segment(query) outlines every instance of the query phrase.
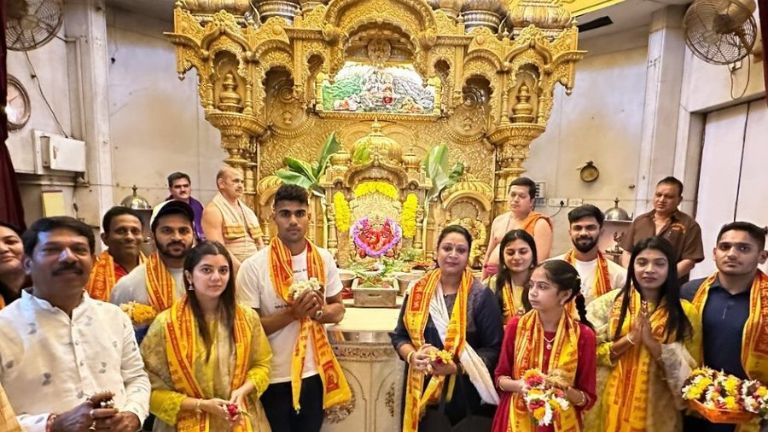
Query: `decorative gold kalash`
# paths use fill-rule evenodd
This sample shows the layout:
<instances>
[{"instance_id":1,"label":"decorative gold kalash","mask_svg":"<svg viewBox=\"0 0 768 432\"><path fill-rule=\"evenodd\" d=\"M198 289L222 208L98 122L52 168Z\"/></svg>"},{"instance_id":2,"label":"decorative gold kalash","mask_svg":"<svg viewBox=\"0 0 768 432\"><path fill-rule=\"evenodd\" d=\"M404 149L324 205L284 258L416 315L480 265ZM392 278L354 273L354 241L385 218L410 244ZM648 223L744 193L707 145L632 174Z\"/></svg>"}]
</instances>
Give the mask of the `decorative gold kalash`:
<instances>
[{"instance_id":1,"label":"decorative gold kalash","mask_svg":"<svg viewBox=\"0 0 768 432\"><path fill-rule=\"evenodd\" d=\"M507 184L523 173L531 142L544 131L554 103L553 93L559 82L569 95L574 84L575 64L585 53L577 50L577 29L568 10L560 0L329 0L178 0L174 12L174 32L167 34L177 50L177 69L181 79L192 67L197 71L199 95L207 120L221 131L222 145L229 155L225 162L244 173L246 198L264 222L268 220L273 195L282 180L274 174L290 159L312 162L330 134L334 133L341 146L327 164L306 162L303 174L312 185L314 215L310 237L333 250L343 267L355 256L410 254L411 258L428 258L434 247L435 233L451 222L469 227L477 239L471 255L472 265L479 266L492 217L505 210ZM431 150L443 143L452 162L460 162L465 168L459 179L428 175L423 166ZM265 226L266 237L275 227ZM293 163L287 168L301 172Z\"/></svg>"}]
</instances>

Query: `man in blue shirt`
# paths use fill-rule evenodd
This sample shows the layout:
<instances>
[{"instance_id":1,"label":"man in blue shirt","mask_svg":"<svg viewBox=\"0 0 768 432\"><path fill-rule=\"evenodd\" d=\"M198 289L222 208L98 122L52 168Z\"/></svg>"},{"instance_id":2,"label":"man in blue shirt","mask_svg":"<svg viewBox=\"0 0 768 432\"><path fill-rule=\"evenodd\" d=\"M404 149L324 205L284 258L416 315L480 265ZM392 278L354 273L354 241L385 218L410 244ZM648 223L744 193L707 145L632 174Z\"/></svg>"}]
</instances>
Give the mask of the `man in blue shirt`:
<instances>
[{"instance_id":1,"label":"man in blue shirt","mask_svg":"<svg viewBox=\"0 0 768 432\"><path fill-rule=\"evenodd\" d=\"M756 346L744 346L744 343L768 338L768 312L765 312L768 299L768 277L758 269L758 265L764 263L768 254L765 250L766 230L748 222L733 222L723 226L718 235L714 255L717 271L709 277L688 282L682 287L681 297L692 301L699 312L702 321L703 341L703 364L715 370L720 370L743 379L751 378L768 384L768 371L755 365L757 357L768 359L768 353L760 353ZM738 426L733 424L714 424L697 417L686 417L685 422L685 432L734 432ZM746 362L742 361L742 349L746 350ZM754 425L750 430L758 431Z\"/></svg>"}]
</instances>

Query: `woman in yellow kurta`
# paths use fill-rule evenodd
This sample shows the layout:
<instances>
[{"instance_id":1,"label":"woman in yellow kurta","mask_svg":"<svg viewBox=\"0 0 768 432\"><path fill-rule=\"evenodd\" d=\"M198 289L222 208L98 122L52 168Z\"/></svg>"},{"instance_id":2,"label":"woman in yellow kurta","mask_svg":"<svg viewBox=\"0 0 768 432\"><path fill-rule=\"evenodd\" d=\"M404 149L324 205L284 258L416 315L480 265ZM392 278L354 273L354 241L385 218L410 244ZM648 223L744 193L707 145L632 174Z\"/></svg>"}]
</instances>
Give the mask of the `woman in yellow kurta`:
<instances>
[{"instance_id":1,"label":"woman in yellow kurta","mask_svg":"<svg viewBox=\"0 0 768 432\"><path fill-rule=\"evenodd\" d=\"M189 252L183 265L188 295L176 301L171 308L158 314L142 344L142 353L152 385L150 410L157 418L153 431L243 431L271 431L259 399L269 382L271 350L257 314L252 309L236 304L234 279L231 274L232 261L224 246L217 242L203 242Z\"/></svg>"},{"instance_id":2,"label":"woman in yellow kurta","mask_svg":"<svg viewBox=\"0 0 768 432\"><path fill-rule=\"evenodd\" d=\"M673 250L667 241L655 236L638 243L633 250L628 268L627 282L620 292L608 292L588 305L588 318L595 326L598 338L598 363L604 370L598 373L598 404L586 421L587 430L611 432L682 432L682 410L684 406L680 395L683 382L697 362L690 354L696 355L701 333L692 325L698 322L695 311L691 304L678 296L680 291Z\"/></svg>"},{"instance_id":3,"label":"woman in yellow kurta","mask_svg":"<svg viewBox=\"0 0 768 432\"><path fill-rule=\"evenodd\" d=\"M524 230L511 230L500 241L499 256L499 266L498 273L490 277L487 282L487 286L494 292L499 302L502 311L504 324L507 324L512 317L520 316L530 309L525 288L533 270L537 265L537 251L535 242L532 236Z\"/></svg>"}]
</instances>

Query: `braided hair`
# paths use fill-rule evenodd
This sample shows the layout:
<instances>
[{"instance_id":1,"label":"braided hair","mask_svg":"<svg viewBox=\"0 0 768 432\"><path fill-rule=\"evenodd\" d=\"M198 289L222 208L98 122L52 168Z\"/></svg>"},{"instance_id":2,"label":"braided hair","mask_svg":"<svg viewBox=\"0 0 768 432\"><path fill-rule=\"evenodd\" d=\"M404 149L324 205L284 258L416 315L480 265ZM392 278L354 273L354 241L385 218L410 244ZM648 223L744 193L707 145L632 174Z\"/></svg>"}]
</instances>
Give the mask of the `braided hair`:
<instances>
[{"instance_id":1,"label":"braided hair","mask_svg":"<svg viewBox=\"0 0 768 432\"><path fill-rule=\"evenodd\" d=\"M549 280L557 286L558 292L563 291L570 291L570 295L567 301L575 300L575 304L579 315L579 321L590 328L594 329L593 325L588 321L586 309L585 299L581 291L581 278L577 270L570 264L563 260L550 260L544 262L538 266L544 269Z\"/></svg>"}]
</instances>

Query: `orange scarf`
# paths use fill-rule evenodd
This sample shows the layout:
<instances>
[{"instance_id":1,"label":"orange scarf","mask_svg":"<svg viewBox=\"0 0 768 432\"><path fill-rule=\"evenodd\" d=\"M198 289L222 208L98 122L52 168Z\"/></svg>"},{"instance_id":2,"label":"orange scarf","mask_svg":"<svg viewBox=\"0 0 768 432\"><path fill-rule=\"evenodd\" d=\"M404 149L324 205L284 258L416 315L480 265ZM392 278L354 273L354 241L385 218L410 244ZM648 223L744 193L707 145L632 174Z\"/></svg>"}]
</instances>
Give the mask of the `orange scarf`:
<instances>
[{"instance_id":1,"label":"orange scarf","mask_svg":"<svg viewBox=\"0 0 768 432\"><path fill-rule=\"evenodd\" d=\"M98 257L96 262L92 270L86 289L90 297L94 299L108 302L110 298L112 290L119 279L115 276L115 265L114 258L110 255L108 251L103 251ZM143 253L139 253L139 264L144 263L145 257Z\"/></svg>"},{"instance_id":2,"label":"orange scarf","mask_svg":"<svg viewBox=\"0 0 768 432\"><path fill-rule=\"evenodd\" d=\"M159 256L158 251L150 255L145 264L146 270L146 275L145 279L150 303L153 308L158 313L171 307L174 301L175 291L175 280Z\"/></svg>"},{"instance_id":3,"label":"orange scarf","mask_svg":"<svg viewBox=\"0 0 768 432\"><path fill-rule=\"evenodd\" d=\"M502 292L503 314L503 321L505 326L511 318L515 316L520 315L525 312L525 309L522 300L523 287L513 286L508 282L504 284Z\"/></svg>"},{"instance_id":4,"label":"orange scarf","mask_svg":"<svg viewBox=\"0 0 768 432\"><path fill-rule=\"evenodd\" d=\"M648 350L639 342L618 358L608 378L604 393L605 420L606 432L645 432L647 428L648 392L650 376L650 368L651 356ZM649 319L652 335L662 344L666 338L666 324L668 317L668 311L663 302L650 315ZM641 298L639 293L633 288L628 311L620 331L620 336L624 336L631 330L634 319L641 311ZM617 329L621 311L622 295L615 299L612 307L609 328L609 336L613 337Z\"/></svg>"},{"instance_id":5,"label":"orange scarf","mask_svg":"<svg viewBox=\"0 0 768 432\"><path fill-rule=\"evenodd\" d=\"M750 294L750 315L744 326L742 341L741 362L743 367L749 378L768 383L768 276L758 269L752 284ZM710 288L717 279L719 273L715 272L704 281L698 290L692 302L699 314L700 319L703 319L703 314ZM736 432L757 432L759 428L759 421L754 421L749 423L738 426ZM703 360L703 349L700 356Z\"/></svg>"},{"instance_id":6,"label":"orange scarf","mask_svg":"<svg viewBox=\"0 0 768 432\"><path fill-rule=\"evenodd\" d=\"M441 269L435 269L423 276L414 286L406 304L403 320L413 346L417 350L425 344L424 331L430 315L429 307L441 277ZM426 388L424 388L425 372L408 367L403 426L403 432L413 432L418 430L418 423L428 404L433 404L438 402L446 376L429 376ZM458 358L461 353L465 343L467 320L467 301L474 278L470 269L466 269L463 274L446 333L444 350L450 353L454 358Z\"/></svg>"},{"instance_id":7,"label":"orange scarf","mask_svg":"<svg viewBox=\"0 0 768 432\"><path fill-rule=\"evenodd\" d=\"M532 310L521 317L517 325L515 336L513 379L521 379L525 372L532 369L547 370L547 374L551 375L556 371L559 376L566 380L570 385L574 385L578 364L578 343L580 335L580 328L578 322L569 314L564 311L558 324L547 367L543 363L545 345L544 330L539 317L538 311ZM527 432L537 430L526 408L523 394L515 393L512 398L509 414L510 418L509 425L511 431ZM580 432L581 428L575 408L571 407L567 410L561 412L554 422L554 428L556 432Z\"/></svg>"},{"instance_id":8,"label":"orange scarf","mask_svg":"<svg viewBox=\"0 0 768 432\"><path fill-rule=\"evenodd\" d=\"M351 398L351 391L341 367L333 353L323 325L309 318L303 318L300 322L300 333L294 347L291 363L291 384L294 409L298 412L300 408L299 400L301 388L302 375L306 352L307 341L311 339L315 350L315 363L324 387L323 405L325 409L347 401ZM289 297L289 291L293 281L292 259L291 250L276 236L271 240L269 262L271 282L279 297L289 304L293 302ZM325 287L326 279L324 264L317 247L307 239L307 270L309 278L317 278L321 285Z\"/></svg>"},{"instance_id":9,"label":"orange scarf","mask_svg":"<svg viewBox=\"0 0 768 432\"><path fill-rule=\"evenodd\" d=\"M602 252L598 251L596 270L594 281L594 284L591 288L591 293L593 300L604 294L612 290L611 281L608 268L608 264ZM564 257L564 260L573 266L575 266L575 254L573 250L569 250Z\"/></svg>"},{"instance_id":10,"label":"orange scarf","mask_svg":"<svg viewBox=\"0 0 768 432\"><path fill-rule=\"evenodd\" d=\"M551 227L552 225L551 221L548 216L542 214L534 211L531 211L527 217L522 221L520 222L519 227L528 233L533 236L535 228L536 223L541 219L545 220ZM510 218L512 217L510 214Z\"/></svg>"},{"instance_id":11,"label":"orange scarf","mask_svg":"<svg viewBox=\"0 0 768 432\"><path fill-rule=\"evenodd\" d=\"M172 381L176 391L188 396L200 399L208 399L214 396L209 388L204 390L203 385L213 383L200 383L195 376L195 355L197 346L202 342L194 315L186 296L172 305L169 318L165 328L166 344L166 353ZM234 331L234 352L235 364L232 373L230 388L234 390L242 386L247 378L253 333L251 328L247 323L242 307L238 305L235 310ZM179 412L176 428L179 432L208 432L210 428L210 419L208 413L185 413ZM251 422L247 419L231 429L236 432L249 432L254 430Z\"/></svg>"}]
</instances>

